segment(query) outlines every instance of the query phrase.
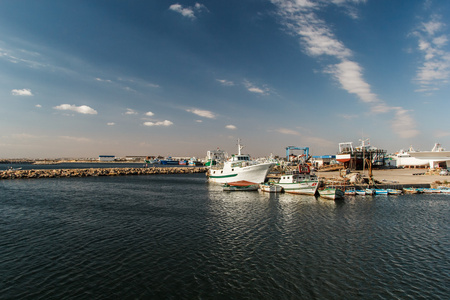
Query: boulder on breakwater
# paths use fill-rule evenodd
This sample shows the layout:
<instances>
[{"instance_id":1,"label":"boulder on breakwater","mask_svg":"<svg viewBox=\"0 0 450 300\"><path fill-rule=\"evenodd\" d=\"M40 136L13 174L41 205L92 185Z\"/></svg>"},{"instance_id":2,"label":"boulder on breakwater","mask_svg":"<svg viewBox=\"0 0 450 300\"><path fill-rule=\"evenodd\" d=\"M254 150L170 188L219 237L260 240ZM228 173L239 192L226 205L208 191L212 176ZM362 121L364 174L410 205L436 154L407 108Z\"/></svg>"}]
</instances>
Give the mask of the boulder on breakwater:
<instances>
[{"instance_id":1,"label":"boulder on breakwater","mask_svg":"<svg viewBox=\"0 0 450 300\"><path fill-rule=\"evenodd\" d=\"M108 176L140 175L174 174L181 174L204 173L207 171L207 167L151 167L149 168L100 168L78 169L48 169L14 170L8 170L0 171L0 179L20 179L43 178L53 178L76 177Z\"/></svg>"}]
</instances>

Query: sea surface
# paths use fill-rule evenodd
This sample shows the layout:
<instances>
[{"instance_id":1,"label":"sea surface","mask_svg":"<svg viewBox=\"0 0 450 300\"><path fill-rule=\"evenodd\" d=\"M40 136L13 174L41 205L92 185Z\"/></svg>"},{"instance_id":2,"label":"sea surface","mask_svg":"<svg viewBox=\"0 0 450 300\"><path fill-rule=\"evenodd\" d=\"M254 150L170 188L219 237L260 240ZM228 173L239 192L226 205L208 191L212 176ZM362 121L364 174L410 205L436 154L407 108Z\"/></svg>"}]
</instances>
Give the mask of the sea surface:
<instances>
[{"instance_id":1,"label":"sea surface","mask_svg":"<svg viewBox=\"0 0 450 300\"><path fill-rule=\"evenodd\" d=\"M0 299L450 299L450 195L356 196L337 202L309 196L252 192L222 192L220 185L208 184L202 174L4 180L0 180Z\"/></svg>"}]
</instances>

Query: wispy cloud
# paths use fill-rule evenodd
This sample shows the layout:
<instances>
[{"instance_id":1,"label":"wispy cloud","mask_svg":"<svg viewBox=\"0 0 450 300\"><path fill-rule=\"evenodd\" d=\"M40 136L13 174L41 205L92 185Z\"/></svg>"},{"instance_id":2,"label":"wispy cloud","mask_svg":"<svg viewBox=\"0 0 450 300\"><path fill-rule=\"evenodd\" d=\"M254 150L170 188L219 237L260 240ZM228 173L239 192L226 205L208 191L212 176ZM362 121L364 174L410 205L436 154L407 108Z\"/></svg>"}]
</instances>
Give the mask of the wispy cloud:
<instances>
[{"instance_id":1,"label":"wispy cloud","mask_svg":"<svg viewBox=\"0 0 450 300\"><path fill-rule=\"evenodd\" d=\"M226 125L225 128L233 130L236 130L238 128L234 125L233 125L229 124L231 125Z\"/></svg>"},{"instance_id":2,"label":"wispy cloud","mask_svg":"<svg viewBox=\"0 0 450 300\"><path fill-rule=\"evenodd\" d=\"M296 0L271 0L278 8L278 14L280 17L280 21L289 31L294 36L299 38L303 47L305 53L312 57L322 58L325 57L338 62L324 66L324 72L329 74L340 84L341 88L354 95L362 102L368 104L372 113L383 113L394 112L395 116L392 122L392 129L400 136L406 138L418 133L415 129L415 123L408 111L401 108L391 107L381 100L376 94L372 92L370 84L364 80L363 69L353 58L353 52L344 45L344 43L337 38L325 21L319 18L316 12L331 3L349 8L351 4L365 3L365 0L333 0L330 2L322 1ZM411 126L409 130L404 127L407 122ZM439 40L438 43L443 43L445 40Z\"/></svg>"},{"instance_id":3,"label":"wispy cloud","mask_svg":"<svg viewBox=\"0 0 450 300\"><path fill-rule=\"evenodd\" d=\"M74 141L79 142L90 142L93 140L85 137L63 136L59 136L59 138L66 140Z\"/></svg>"},{"instance_id":4,"label":"wispy cloud","mask_svg":"<svg viewBox=\"0 0 450 300\"><path fill-rule=\"evenodd\" d=\"M143 125L151 127L154 126L169 126L173 125L173 122L172 122L168 120L164 120L164 121L153 122L149 121L148 122L144 122Z\"/></svg>"},{"instance_id":5,"label":"wispy cloud","mask_svg":"<svg viewBox=\"0 0 450 300\"><path fill-rule=\"evenodd\" d=\"M230 81L223 79L215 79L223 85L226 86L234 86L234 83L231 81Z\"/></svg>"},{"instance_id":6,"label":"wispy cloud","mask_svg":"<svg viewBox=\"0 0 450 300\"><path fill-rule=\"evenodd\" d=\"M446 51L446 47L448 43L448 36L440 33L448 26L439 20L442 18L434 14L430 21L421 23L417 30L412 34L418 38L418 49L424 56L422 65L419 66L414 81L421 87L415 91L418 92L425 92L429 93L438 90L440 86L449 82L450 76L450 51Z\"/></svg>"},{"instance_id":7,"label":"wispy cloud","mask_svg":"<svg viewBox=\"0 0 450 300\"><path fill-rule=\"evenodd\" d=\"M197 3L193 6L184 7L180 4L176 3L178 4L174 4L170 5L169 9L178 13L179 13L185 17L192 19L195 19L197 14L203 11L208 11L206 7L203 4Z\"/></svg>"},{"instance_id":8,"label":"wispy cloud","mask_svg":"<svg viewBox=\"0 0 450 300\"><path fill-rule=\"evenodd\" d=\"M126 112L123 114L128 115L137 115L138 113L138 112L130 108L127 108Z\"/></svg>"},{"instance_id":9,"label":"wispy cloud","mask_svg":"<svg viewBox=\"0 0 450 300\"><path fill-rule=\"evenodd\" d=\"M259 87L247 80L244 80L244 85L248 91L254 93L262 95L266 95L269 94L270 90L266 87Z\"/></svg>"},{"instance_id":10,"label":"wispy cloud","mask_svg":"<svg viewBox=\"0 0 450 300\"><path fill-rule=\"evenodd\" d=\"M96 81L103 82L111 83L112 81L113 80L98 78L99 77L95 78Z\"/></svg>"},{"instance_id":11,"label":"wispy cloud","mask_svg":"<svg viewBox=\"0 0 450 300\"><path fill-rule=\"evenodd\" d=\"M398 134L404 138L410 138L418 135L419 131L415 129L415 121L410 115L408 111L404 109L399 107L400 108L394 108L395 112L395 116L393 120L392 121L392 127Z\"/></svg>"},{"instance_id":12,"label":"wispy cloud","mask_svg":"<svg viewBox=\"0 0 450 300\"><path fill-rule=\"evenodd\" d=\"M301 135L300 133L294 130L285 128L278 128L280 129L276 129L275 131L281 133L281 134L290 135L297 135L297 136Z\"/></svg>"},{"instance_id":13,"label":"wispy cloud","mask_svg":"<svg viewBox=\"0 0 450 300\"><path fill-rule=\"evenodd\" d=\"M31 89L13 89L12 91L11 89L11 94L15 96L33 96L33 92L32 94Z\"/></svg>"},{"instance_id":14,"label":"wispy cloud","mask_svg":"<svg viewBox=\"0 0 450 300\"><path fill-rule=\"evenodd\" d=\"M116 124L113 122L108 122L107 125L109 126L113 126Z\"/></svg>"},{"instance_id":15,"label":"wispy cloud","mask_svg":"<svg viewBox=\"0 0 450 300\"><path fill-rule=\"evenodd\" d=\"M187 109L186 111L202 117L213 119L217 118L216 117L216 115L212 112L207 110L195 109Z\"/></svg>"},{"instance_id":16,"label":"wispy cloud","mask_svg":"<svg viewBox=\"0 0 450 300\"><path fill-rule=\"evenodd\" d=\"M61 105L53 107L53 108L57 110L61 110L66 111L64 110L73 111L82 114L97 114L97 111L90 107L85 105L78 106L74 105L66 104L61 104Z\"/></svg>"},{"instance_id":17,"label":"wispy cloud","mask_svg":"<svg viewBox=\"0 0 450 300\"><path fill-rule=\"evenodd\" d=\"M154 113L150 111L149 111L144 114L147 116L154 116Z\"/></svg>"}]
</instances>

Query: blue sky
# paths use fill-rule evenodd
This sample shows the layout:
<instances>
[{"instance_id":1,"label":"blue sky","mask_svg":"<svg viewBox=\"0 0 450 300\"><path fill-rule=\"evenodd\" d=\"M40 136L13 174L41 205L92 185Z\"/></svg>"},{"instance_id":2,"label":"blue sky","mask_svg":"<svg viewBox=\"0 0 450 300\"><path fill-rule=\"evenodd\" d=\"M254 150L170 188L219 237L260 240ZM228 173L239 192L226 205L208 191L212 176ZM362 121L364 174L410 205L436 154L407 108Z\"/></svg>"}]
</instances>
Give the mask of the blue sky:
<instances>
[{"instance_id":1,"label":"blue sky","mask_svg":"<svg viewBox=\"0 0 450 300\"><path fill-rule=\"evenodd\" d=\"M394 152L411 145L420 150L430 150L436 141L450 149L449 111L450 47L450 1L386 0L250 0L206 1L88 0L66 1L4 0L0 5L0 158L96 157L101 154L124 155L205 156L206 151L219 147L231 153L236 152L236 140L241 137L245 152L255 156L284 155L286 146L310 147L313 155L336 154L339 143L369 138L373 146Z\"/></svg>"}]
</instances>

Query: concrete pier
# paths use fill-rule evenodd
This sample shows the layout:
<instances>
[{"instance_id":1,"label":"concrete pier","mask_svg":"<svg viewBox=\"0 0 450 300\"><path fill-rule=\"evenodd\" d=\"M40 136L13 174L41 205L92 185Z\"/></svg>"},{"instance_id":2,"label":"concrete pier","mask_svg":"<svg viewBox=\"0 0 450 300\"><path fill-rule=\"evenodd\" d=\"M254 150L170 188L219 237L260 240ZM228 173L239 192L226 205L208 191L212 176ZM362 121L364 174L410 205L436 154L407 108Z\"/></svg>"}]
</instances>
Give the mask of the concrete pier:
<instances>
[{"instance_id":1,"label":"concrete pier","mask_svg":"<svg viewBox=\"0 0 450 300\"><path fill-rule=\"evenodd\" d=\"M54 169L8 170L0 171L0 179L22 179L47 178L81 177L102 176L114 176L137 175L175 174L181 174L204 173L209 169L205 167L150 167L148 168L99 168L77 169Z\"/></svg>"}]
</instances>

